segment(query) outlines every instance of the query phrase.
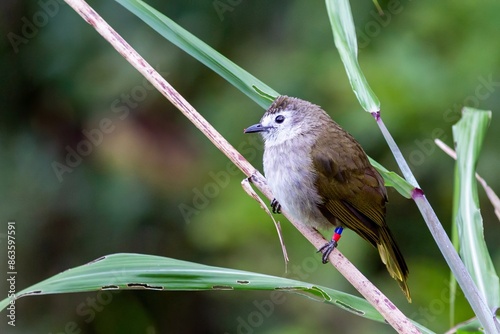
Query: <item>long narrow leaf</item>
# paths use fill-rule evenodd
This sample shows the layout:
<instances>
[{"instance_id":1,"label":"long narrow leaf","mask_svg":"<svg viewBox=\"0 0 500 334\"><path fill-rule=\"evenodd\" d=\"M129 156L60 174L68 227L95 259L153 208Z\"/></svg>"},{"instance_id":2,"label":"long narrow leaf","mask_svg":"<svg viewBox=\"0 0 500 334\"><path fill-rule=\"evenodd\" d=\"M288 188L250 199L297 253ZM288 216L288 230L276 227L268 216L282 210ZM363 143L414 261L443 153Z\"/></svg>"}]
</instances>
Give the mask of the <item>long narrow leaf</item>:
<instances>
[{"instance_id":1,"label":"long narrow leaf","mask_svg":"<svg viewBox=\"0 0 500 334\"><path fill-rule=\"evenodd\" d=\"M381 165L376 161L369 157L370 162L377 170L383 176L386 186L394 187L401 195L409 199L411 198L411 194L414 187L408 182L396 173L389 171Z\"/></svg>"},{"instance_id":2,"label":"long narrow leaf","mask_svg":"<svg viewBox=\"0 0 500 334\"><path fill-rule=\"evenodd\" d=\"M382 316L367 302L361 298L328 288L290 279L238 270L210 266L157 256L150 255L121 253L105 256L84 265L67 270L21 291L16 294L16 299L29 296L75 292L141 289L145 290L166 291L225 290L267 290L273 293L283 292L296 294L307 297L313 300L328 303L360 316L380 322L385 322ZM6 308L11 300L5 298L0 304L0 311ZM416 324L424 333L434 333L420 325Z\"/></svg>"},{"instance_id":3,"label":"long narrow leaf","mask_svg":"<svg viewBox=\"0 0 500 334\"><path fill-rule=\"evenodd\" d=\"M468 108L464 108L461 120L453 128L453 136L456 143L457 161L456 173L458 174L456 188L459 192L458 209L456 217L457 230L459 235L460 253L465 265L491 310L496 309L500 304L499 278L496 273L484 239L483 223L478 204L477 184L475 176L475 169L484 138L491 116L491 112Z\"/></svg>"},{"instance_id":4,"label":"long narrow leaf","mask_svg":"<svg viewBox=\"0 0 500 334\"><path fill-rule=\"evenodd\" d=\"M105 256L84 265L67 270L21 291L16 294L16 299L28 296L74 292L126 289L141 289L163 291L226 290L267 290L297 293L308 297L312 299L336 305L356 314L378 321L384 321L380 314L369 304L363 299L335 290L290 279L231 269L215 267L152 255L122 253ZM6 299L0 302L0 310L6 307L10 300Z\"/></svg>"},{"instance_id":5,"label":"long narrow leaf","mask_svg":"<svg viewBox=\"0 0 500 334\"><path fill-rule=\"evenodd\" d=\"M152 7L139 0L115 0L137 16L171 42L217 73L232 84L266 110L271 103L279 94L270 87L219 53L202 41L178 25L173 21Z\"/></svg>"},{"instance_id":6,"label":"long narrow leaf","mask_svg":"<svg viewBox=\"0 0 500 334\"><path fill-rule=\"evenodd\" d=\"M455 190L453 193L452 220L451 240L458 253L460 249L460 244L457 226L456 222L459 209L460 193L458 190L459 181L459 177L458 173L455 173L454 178ZM450 290L450 294L449 298L450 304L449 318L451 327L455 322L455 312L457 291L457 287L458 283L452 271L450 271L450 279L449 284Z\"/></svg>"},{"instance_id":7,"label":"long narrow leaf","mask_svg":"<svg viewBox=\"0 0 500 334\"><path fill-rule=\"evenodd\" d=\"M358 56L356 35L349 2L348 0L326 0L326 5L334 37L334 41L346 70L351 86L361 105L365 110L372 113L380 110L380 103L377 97L371 89L365 77L360 68L357 57Z\"/></svg>"}]
</instances>

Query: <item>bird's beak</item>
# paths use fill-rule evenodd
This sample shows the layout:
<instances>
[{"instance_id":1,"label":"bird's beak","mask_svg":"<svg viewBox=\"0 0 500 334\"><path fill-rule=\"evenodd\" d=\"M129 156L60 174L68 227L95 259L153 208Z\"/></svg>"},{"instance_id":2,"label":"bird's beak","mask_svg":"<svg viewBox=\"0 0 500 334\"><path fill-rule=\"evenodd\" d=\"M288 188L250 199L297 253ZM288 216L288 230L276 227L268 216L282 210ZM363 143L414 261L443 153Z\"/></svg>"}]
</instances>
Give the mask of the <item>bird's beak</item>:
<instances>
[{"instance_id":1,"label":"bird's beak","mask_svg":"<svg viewBox=\"0 0 500 334\"><path fill-rule=\"evenodd\" d=\"M261 126L263 125L259 123L257 124L252 125L244 130L244 133L251 133L262 132L267 131L269 127Z\"/></svg>"}]
</instances>

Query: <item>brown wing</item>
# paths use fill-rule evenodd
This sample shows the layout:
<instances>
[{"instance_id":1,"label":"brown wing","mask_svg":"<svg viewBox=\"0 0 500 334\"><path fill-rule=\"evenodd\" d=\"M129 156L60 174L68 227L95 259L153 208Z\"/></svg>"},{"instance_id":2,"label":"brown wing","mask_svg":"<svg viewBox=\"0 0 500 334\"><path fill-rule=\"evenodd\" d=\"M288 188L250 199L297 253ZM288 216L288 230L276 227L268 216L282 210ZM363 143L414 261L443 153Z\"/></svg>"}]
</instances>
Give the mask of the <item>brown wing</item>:
<instances>
[{"instance_id":1,"label":"brown wing","mask_svg":"<svg viewBox=\"0 0 500 334\"><path fill-rule=\"evenodd\" d=\"M411 300L406 281L408 274L408 269L403 257L392 236L385 221L387 194L383 179L369 162L367 156L355 139L335 123L328 129L322 131L329 131L329 134L318 139L317 143L311 150L313 164L317 174L316 186L323 201L318 207L322 213L332 224L336 225L338 220L343 226L351 229L378 249L382 260L393 278L396 279L409 301Z\"/></svg>"},{"instance_id":2,"label":"brown wing","mask_svg":"<svg viewBox=\"0 0 500 334\"><path fill-rule=\"evenodd\" d=\"M328 130L331 134L319 138L316 145L312 150L312 159L317 175L316 185L320 195L324 201L320 207L323 214L333 223L332 218L336 218L346 227L351 229L375 246L378 239L378 230L385 225L385 204L387 200L386 190L383 184L383 179L371 165L359 144L346 132L337 126Z\"/></svg>"}]
</instances>

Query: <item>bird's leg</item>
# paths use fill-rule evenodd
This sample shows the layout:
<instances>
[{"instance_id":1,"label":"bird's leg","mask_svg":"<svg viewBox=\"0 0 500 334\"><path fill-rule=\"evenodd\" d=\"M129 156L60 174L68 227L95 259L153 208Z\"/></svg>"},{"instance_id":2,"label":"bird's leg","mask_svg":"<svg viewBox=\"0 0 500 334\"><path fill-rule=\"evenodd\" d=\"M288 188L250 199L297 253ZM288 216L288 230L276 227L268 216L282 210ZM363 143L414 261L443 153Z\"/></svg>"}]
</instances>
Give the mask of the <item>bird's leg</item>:
<instances>
[{"instance_id":1,"label":"bird's leg","mask_svg":"<svg viewBox=\"0 0 500 334\"><path fill-rule=\"evenodd\" d=\"M277 201L275 197L271 202L271 204L272 212L276 214L280 214L281 212L281 206L278 201Z\"/></svg>"},{"instance_id":2,"label":"bird's leg","mask_svg":"<svg viewBox=\"0 0 500 334\"><path fill-rule=\"evenodd\" d=\"M328 262L328 257L338 244L338 242L341 237L341 235L343 231L343 227L338 226L334 231L331 241L326 244L319 249L318 252L320 252L323 254L322 259L322 263L325 264Z\"/></svg>"}]
</instances>

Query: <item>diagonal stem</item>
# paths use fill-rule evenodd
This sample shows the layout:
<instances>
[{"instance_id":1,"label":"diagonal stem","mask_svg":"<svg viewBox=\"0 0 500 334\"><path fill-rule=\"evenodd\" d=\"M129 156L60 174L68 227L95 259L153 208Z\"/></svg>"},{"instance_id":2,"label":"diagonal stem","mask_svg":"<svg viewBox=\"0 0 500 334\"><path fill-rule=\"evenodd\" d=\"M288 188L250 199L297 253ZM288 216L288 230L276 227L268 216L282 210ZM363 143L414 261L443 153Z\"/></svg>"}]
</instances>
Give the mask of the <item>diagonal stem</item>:
<instances>
[{"instance_id":1,"label":"diagonal stem","mask_svg":"<svg viewBox=\"0 0 500 334\"><path fill-rule=\"evenodd\" d=\"M372 114L376 121L394 156L405 179L415 187L412 193L412 197L420 211L433 237L448 265L453 273L465 296L477 317L485 329L486 333L500 333L500 324L493 313L488 307L484 299L480 294L476 285L459 256L456 250L442 226L432 207L428 201L423 191L419 186L407 163L397 145L383 122L379 111Z\"/></svg>"}]
</instances>

